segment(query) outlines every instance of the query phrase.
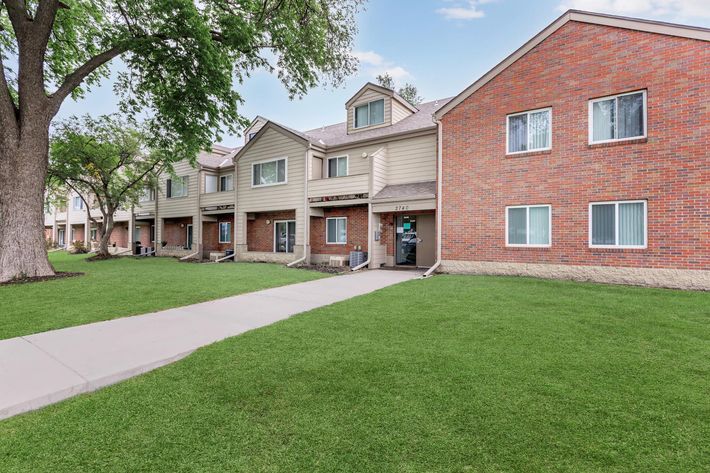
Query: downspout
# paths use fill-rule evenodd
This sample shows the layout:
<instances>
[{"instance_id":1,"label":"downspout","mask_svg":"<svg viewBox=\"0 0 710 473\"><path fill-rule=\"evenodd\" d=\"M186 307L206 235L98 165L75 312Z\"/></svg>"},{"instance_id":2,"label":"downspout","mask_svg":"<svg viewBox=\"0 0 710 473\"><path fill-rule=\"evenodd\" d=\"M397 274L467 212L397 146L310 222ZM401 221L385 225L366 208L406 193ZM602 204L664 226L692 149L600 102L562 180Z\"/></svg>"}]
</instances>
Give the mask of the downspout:
<instances>
[{"instance_id":1,"label":"downspout","mask_svg":"<svg viewBox=\"0 0 710 473\"><path fill-rule=\"evenodd\" d=\"M357 271L369 265L370 264L373 244L372 239L372 234L371 230L372 224L372 204L371 201L368 205L368 248L367 257L366 261L359 265L351 269L351 271Z\"/></svg>"},{"instance_id":2,"label":"downspout","mask_svg":"<svg viewBox=\"0 0 710 473\"><path fill-rule=\"evenodd\" d=\"M304 208L303 249L303 256L300 258L287 264L287 267L292 267L306 260L307 258L307 248L309 245L309 234L310 218L309 209L308 192L309 170L309 159L312 147L312 143L309 143L305 153L304 186Z\"/></svg>"},{"instance_id":3,"label":"downspout","mask_svg":"<svg viewBox=\"0 0 710 473\"><path fill-rule=\"evenodd\" d=\"M437 238L437 258L433 266L426 271L422 276L422 278L428 278L436 271L441 264L442 244L442 239L441 235L442 231L442 179L443 181L442 158L442 125L440 120L436 119L434 120L437 125L437 208L437 230L436 234Z\"/></svg>"}]
</instances>

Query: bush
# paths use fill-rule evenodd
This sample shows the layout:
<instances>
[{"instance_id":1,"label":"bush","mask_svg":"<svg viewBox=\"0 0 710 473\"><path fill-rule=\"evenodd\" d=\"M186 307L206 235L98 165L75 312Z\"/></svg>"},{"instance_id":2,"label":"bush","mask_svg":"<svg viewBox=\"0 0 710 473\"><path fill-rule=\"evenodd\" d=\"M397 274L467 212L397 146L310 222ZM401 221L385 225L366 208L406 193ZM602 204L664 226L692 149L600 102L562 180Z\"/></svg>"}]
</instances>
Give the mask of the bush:
<instances>
[{"instance_id":1,"label":"bush","mask_svg":"<svg viewBox=\"0 0 710 473\"><path fill-rule=\"evenodd\" d=\"M75 254L85 254L89 252L89 250L83 241L78 240L73 242L71 247L70 249L70 253Z\"/></svg>"},{"instance_id":2,"label":"bush","mask_svg":"<svg viewBox=\"0 0 710 473\"><path fill-rule=\"evenodd\" d=\"M58 246L57 242L56 242L51 238L47 238L49 239L45 239L45 246L47 250L49 250L57 248Z\"/></svg>"}]
</instances>

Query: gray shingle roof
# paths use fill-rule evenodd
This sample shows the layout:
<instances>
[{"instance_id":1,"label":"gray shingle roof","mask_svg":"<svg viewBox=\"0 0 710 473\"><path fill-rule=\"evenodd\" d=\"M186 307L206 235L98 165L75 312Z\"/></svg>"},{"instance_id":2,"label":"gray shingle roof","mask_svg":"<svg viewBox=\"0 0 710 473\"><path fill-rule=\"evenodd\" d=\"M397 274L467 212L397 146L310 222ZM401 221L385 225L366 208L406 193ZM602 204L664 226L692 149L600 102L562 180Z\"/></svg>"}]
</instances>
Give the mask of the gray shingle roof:
<instances>
[{"instance_id":1,"label":"gray shingle roof","mask_svg":"<svg viewBox=\"0 0 710 473\"><path fill-rule=\"evenodd\" d=\"M238 151L242 147L234 148L226 148L220 147L212 150L212 152L202 151L198 154L197 162L202 166L213 168L227 167L233 165L232 158ZM221 151L229 151L229 152L224 153Z\"/></svg>"},{"instance_id":2,"label":"gray shingle roof","mask_svg":"<svg viewBox=\"0 0 710 473\"><path fill-rule=\"evenodd\" d=\"M401 120L393 125L350 134L347 133L347 123L343 122L307 131L303 134L313 143L322 145L329 147L344 145L370 139L386 137L392 135L435 127L432 116L437 109L444 106L451 98L422 103L418 107L419 111Z\"/></svg>"},{"instance_id":3,"label":"gray shingle roof","mask_svg":"<svg viewBox=\"0 0 710 473\"><path fill-rule=\"evenodd\" d=\"M436 181L427 181L408 184L390 185L386 186L378 193L373 198L373 200L384 199L423 197L435 196L436 192Z\"/></svg>"}]
</instances>

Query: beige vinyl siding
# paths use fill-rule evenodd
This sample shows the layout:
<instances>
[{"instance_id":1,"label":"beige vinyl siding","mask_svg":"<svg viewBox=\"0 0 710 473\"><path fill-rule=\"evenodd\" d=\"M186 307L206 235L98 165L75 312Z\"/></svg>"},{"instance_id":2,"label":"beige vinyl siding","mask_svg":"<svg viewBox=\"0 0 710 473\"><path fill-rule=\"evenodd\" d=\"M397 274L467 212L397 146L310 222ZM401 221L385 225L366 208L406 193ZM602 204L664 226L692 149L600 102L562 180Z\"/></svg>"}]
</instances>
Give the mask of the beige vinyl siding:
<instances>
[{"instance_id":1,"label":"beige vinyl siding","mask_svg":"<svg viewBox=\"0 0 710 473\"><path fill-rule=\"evenodd\" d=\"M291 137L272 128L266 131L240 158L237 163L237 226L243 221L246 213L296 209L296 245L303 245L303 229L305 214L303 210L305 195L305 188L304 183L305 175L306 145ZM287 183L283 184L261 187L252 187L252 163L281 158L287 158ZM238 236L237 244L247 241L245 231Z\"/></svg>"},{"instance_id":2,"label":"beige vinyl siding","mask_svg":"<svg viewBox=\"0 0 710 473\"><path fill-rule=\"evenodd\" d=\"M260 118L258 118L249 128L244 131L244 144L248 143L249 134L254 133L258 133L261 129L266 123L266 121Z\"/></svg>"},{"instance_id":3,"label":"beige vinyl siding","mask_svg":"<svg viewBox=\"0 0 710 473\"><path fill-rule=\"evenodd\" d=\"M383 147L371 156L372 164L372 184L371 197L373 197L385 187L387 183L387 147Z\"/></svg>"},{"instance_id":4,"label":"beige vinyl siding","mask_svg":"<svg viewBox=\"0 0 710 473\"><path fill-rule=\"evenodd\" d=\"M355 133L366 130L370 130L391 125L392 121L392 101L390 97L379 92L367 88L347 110L347 130L348 134ZM384 120L383 124L372 126L370 126L354 129L354 111L356 107L381 98L384 98Z\"/></svg>"},{"instance_id":5,"label":"beige vinyl siding","mask_svg":"<svg viewBox=\"0 0 710 473\"><path fill-rule=\"evenodd\" d=\"M392 125L403 119L413 114L410 109L409 109L400 103L396 100L392 100Z\"/></svg>"},{"instance_id":6,"label":"beige vinyl siding","mask_svg":"<svg viewBox=\"0 0 710 473\"><path fill-rule=\"evenodd\" d=\"M387 184L391 185L436 180L436 134L428 135L395 141L388 143L387 148Z\"/></svg>"},{"instance_id":7,"label":"beige vinyl siding","mask_svg":"<svg viewBox=\"0 0 710 473\"><path fill-rule=\"evenodd\" d=\"M369 186L369 176L366 174L359 174L350 176L316 180L309 182L309 197L319 197L354 194L367 193Z\"/></svg>"},{"instance_id":8,"label":"beige vinyl siding","mask_svg":"<svg viewBox=\"0 0 710 473\"><path fill-rule=\"evenodd\" d=\"M166 174L161 175L159 180L160 188L157 194L160 219L192 216L197 214L198 200L199 172L186 161L181 161L174 166L175 174L178 177L188 176L188 195L184 197L167 198L166 195L167 190L166 185L167 179L171 179L171 176Z\"/></svg>"},{"instance_id":9,"label":"beige vinyl siding","mask_svg":"<svg viewBox=\"0 0 710 473\"><path fill-rule=\"evenodd\" d=\"M227 175L232 175L234 184L236 187L236 181L233 168L228 170L224 170L218 173L210 171L203 171L200 180L200 190L201 194L200 199L200 207L206 207L218 205L234 205L236 200L236 195L234 190L230 191L220 191L209 193L205 193L206 183L205 185L206 175L212 175L217 176L218 181L216 182L219 190L220 178Z\"/></svg>"},{"instance_id":10,"label":"beige vinyl siding","mask_svg":"<svg viewBox=\"0 0 710 473\"><path fill-rule=\"evenodd\" d=\"M372 145L368 146L344 149L336 152L329 152L323 161L322 176L327 179L328 175L328 164L327 159L333 157L348 156L348 175L368 174L370 166L369 161L371 158L372 153L376 152L382 145ZM363 153L367 154L366 158L362 157Z\"/></svg>"}]
</instances>

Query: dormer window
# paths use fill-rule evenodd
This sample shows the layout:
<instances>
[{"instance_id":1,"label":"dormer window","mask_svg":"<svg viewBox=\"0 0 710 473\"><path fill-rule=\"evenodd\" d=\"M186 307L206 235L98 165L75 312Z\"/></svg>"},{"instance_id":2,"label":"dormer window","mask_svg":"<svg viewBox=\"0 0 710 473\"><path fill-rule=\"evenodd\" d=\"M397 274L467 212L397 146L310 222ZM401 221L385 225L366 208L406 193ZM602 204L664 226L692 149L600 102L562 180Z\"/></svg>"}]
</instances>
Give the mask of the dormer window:
<instances>
[{"instance_id":1,"label":"dormer window","mask_svg":"<svg viewBox=\"0 0 710 473\"><path fill-rule=\"evenodd\" d=\"M354 128L361 128L369 126L384 124L384 99L378 99L359 106L355 106L354 121Z\"/></svg>"}]
</instances>

